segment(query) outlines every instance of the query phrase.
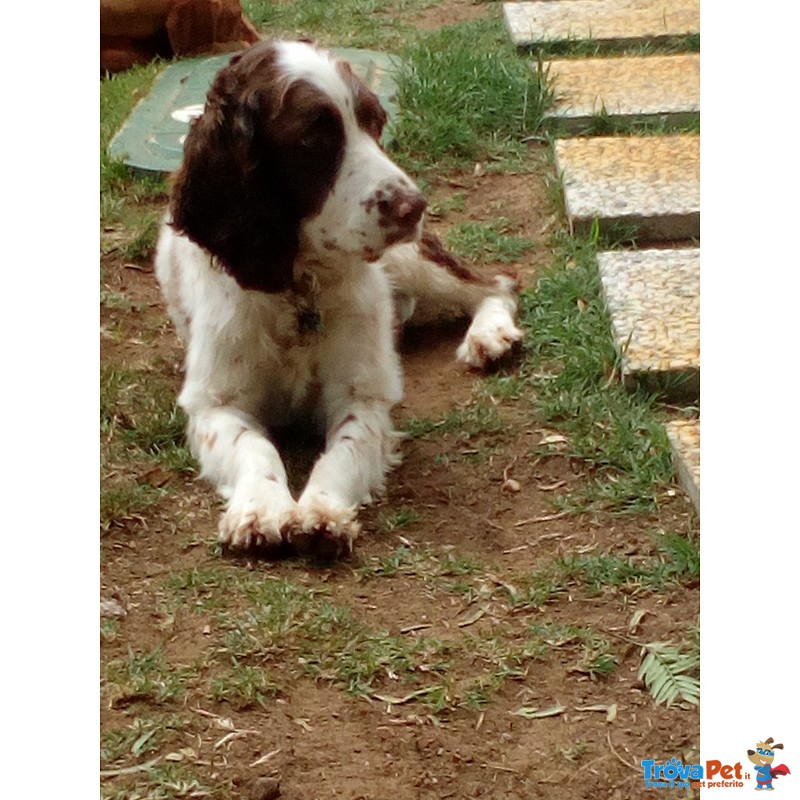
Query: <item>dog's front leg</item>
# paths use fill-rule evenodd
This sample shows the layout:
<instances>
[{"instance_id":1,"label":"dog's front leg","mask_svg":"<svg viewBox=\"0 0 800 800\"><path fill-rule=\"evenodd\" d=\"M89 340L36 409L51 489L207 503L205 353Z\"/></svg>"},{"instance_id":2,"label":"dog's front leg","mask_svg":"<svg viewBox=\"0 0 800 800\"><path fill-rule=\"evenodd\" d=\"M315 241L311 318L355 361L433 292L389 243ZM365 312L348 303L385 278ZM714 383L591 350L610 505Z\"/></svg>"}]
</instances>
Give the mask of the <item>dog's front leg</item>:
<instances>
[{"instance_id":1,"label":"dog's front leg","mask_svg":"<svg viewBox=\"0 0 800 800\"><path fill-rule=\"evenodd\" d=\"M296 520L288 538L298 550L324 556L338 556L351 551L353 542L361 529L355 518L360 505L370 500L373 492L382 490L387 469L395 463L394 444L396 438L389 415L391 403L379 401L354 403L333 417L327 436L325 450L314 466L298 503Z\"/></svg>"},{"instance_id":2,"label":"dog's front leg","mask_svg":"<svg viewBox=\"0 0 800 800\"><path fill-rule=\"evenodd\" d=\"M188 433L190 446L201 464L203 477L209 479L228 502L227 510L220 519L219 540L235 549L256 546L274 547L282 543L282 535L293 518L296 505L289 491L286 472L279 454L261 425L249 415L233 407L223 406L190 411Z\"/></svg>"}]
</instances>

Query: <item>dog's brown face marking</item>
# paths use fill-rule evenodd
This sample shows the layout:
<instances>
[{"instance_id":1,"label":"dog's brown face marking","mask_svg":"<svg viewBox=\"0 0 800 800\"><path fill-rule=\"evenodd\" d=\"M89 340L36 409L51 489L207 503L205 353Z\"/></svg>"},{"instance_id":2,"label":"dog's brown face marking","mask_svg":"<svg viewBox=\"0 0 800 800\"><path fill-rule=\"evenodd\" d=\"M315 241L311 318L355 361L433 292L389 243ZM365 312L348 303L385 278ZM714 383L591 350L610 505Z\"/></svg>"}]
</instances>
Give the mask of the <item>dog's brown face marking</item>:
<instances>
[{"instance_id":1,"label":"dog's brown face marking","mask_svg":"<svg viewBox=\"0 0 800 800\"><path fill-rule=\"evenodd\" d=\"M347 62L337 62L337 68L345 81L351 89L354 105L354 114L359 126L379 143L388 117L377 96L355 75Z\"/></svg>"}]
</instances>

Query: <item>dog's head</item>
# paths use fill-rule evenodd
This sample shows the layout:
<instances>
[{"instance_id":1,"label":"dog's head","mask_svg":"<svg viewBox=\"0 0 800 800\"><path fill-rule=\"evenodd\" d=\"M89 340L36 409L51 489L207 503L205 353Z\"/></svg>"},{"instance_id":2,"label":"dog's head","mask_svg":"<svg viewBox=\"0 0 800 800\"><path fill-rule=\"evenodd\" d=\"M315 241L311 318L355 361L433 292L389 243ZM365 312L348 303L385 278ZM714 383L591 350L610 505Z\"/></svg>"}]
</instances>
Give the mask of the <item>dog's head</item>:
<instances>
[{"instance_id":1,"label":"dog's head","mask_svg":"<svg viewBox=\"0 0 800 800\"><path fill-rule=\"evenodd\" d=\"M173 226L212 254L243 288L279 292L291 286L293 264L301 248L310 248L318 257L356 256L368 261L376 260L389 245L418 237L425 203L414 183L384 154L379 142L387 117L376 96L354 74L348 64L305 42L261 42L233 58L212 83L203 115L194 121L184 144L184 162L174 178L171 212Z\"/></svg>"},{"instance_id":2,"label":"dog's head","mask_svg":"<svg viewBox=\"0 0 800 800\"><path fill-rule=\"evenodd\" d=\"M771 737L763 742L757 742L757 747L756 751L750 750L747 751L748 758L754 765L761 766L769 765L773 763L776 749L783 749L784 745L781 743L774 744L774 739Z\"/></svg>"}]
</instances>

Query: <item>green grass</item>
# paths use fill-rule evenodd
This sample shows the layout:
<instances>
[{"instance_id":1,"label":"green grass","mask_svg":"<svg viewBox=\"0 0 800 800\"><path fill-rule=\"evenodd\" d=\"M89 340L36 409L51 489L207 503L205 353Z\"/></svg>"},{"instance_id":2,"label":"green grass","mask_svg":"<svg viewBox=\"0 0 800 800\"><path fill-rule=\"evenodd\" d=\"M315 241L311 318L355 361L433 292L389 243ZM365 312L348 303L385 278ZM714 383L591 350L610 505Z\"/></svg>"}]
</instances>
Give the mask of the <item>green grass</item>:
<instances>
[{"instance_id":1,"label":"green grass","mask_svg":"<svg viewBox=\"0 0 800 800\"><path fill-rule=\"evenodd\" d=\"M185 441L185 416L175 403L175 386L162 372L154 368L129 368L105 365L101 368L100 385L100 418L102 477L101 498L101 527L105 530L127 524L151 511L169 492L168 486L172 479L176 480L196 472L196 464Z\"/></svg>"},{"instance_id":2,"label":"green grass","mask_svg":"<svg viewBox=\"0 0 800 800\"><path fill-rule=\"evenodd\" d=\"M594 554L571 553L555 559L537 570L508 575L504 581L492 589L492 593L515 609L542 608L555 601L573 587L579 587L590 597L608 593L641 591L665 591L696 581L700 571L698 541L678 535L660 532L654 538L654 554L636 558L622 557L614 553ZM475 587L466 587L467 593L474 595Z\"/></svg>"},{"instance_id":3,"label":"green grass","mask_svg":"<svg viewBox=\"0 0 800 800\"><path fill-rule=\"evenodd\" d=\"M271 0L243 0L243 9L250 19L268 35L294 37L311 34L320 44L341 47L358 47L389 50L400 48L407 37L414 31L397 18L397 14L420 10L436 4L427 0L343 0L333 3L328 0L295 0L291 2L275 2Z\"/></svg>"},{"instance_id":4,"label":"green grass","mask_svg":"<svg viewBox=\"0 0 800 800\"><path fill-rule=\"evenodd\" d=\"M525 253L535 245L530 239L513 234L514 225L507 217L502 217L486 222L461 222L451 227L445 238L446 244L456 254L474 261L486 263L497 262L507 264L518 262Z\"/></svg>"},{"instance_id":5,"label":"green grass","mask_svg":"<svg viewBox=\"0 0 800 800\"><path fill-rule=\"evenodd\" d=\"M221 607L216 612L216 626L223 636L214 656L216 675L211 685L214 698L227 700L240 708L256 703L279 691L292 674L291 664L300 666L302 672L315 678L327 680L351 693L367 693L390 673L404 675L414 671L419 656L426 651L423 645L372 627L356 618L350 609L330 602L321 588L310 588L289 580L237 575L223 578L216 570L187 572L180 580L171 580L170 587L194 610L200 612L213 610L216 606L202 601L207 595L219 593L219 587L225 585L227 595L244 600L244 607Z\"/></svg>"},{"instance_id":6,"label":"green grass","mask_svg":"<svg viewBox=\"0 0 800 800\"><path fill-rule=\"evenodd\" d=\"M470 166L477 160L521 160L526 152L525 138L537 130L550 95L544 78L531 70L510 45L502 24L498 19L464 24L421 35L404 50L397 76L399 116L395 130L395 155L414 172Z\"/></svg>"},{"instance_id":7,"label":"green grass","mask_svg":"<svg viewBox=\"0 0 800 800\"><path fill-rule=\"evenodd\" d=\"M522 294L521 319L527 333L520 376L533 391L534 405L544 421L566 434L568 455L585 461L593 468L586 487L568 500L569 507L630 513L656 509L672 481L673 472L666 435L657 413L658 396L629 391L618 381L619 361L611 336L610 320L602 299L596 257L597 249L615 246L613 242L601 240L596 230L588 237L556 236L557 263L541 275L537 288Z\"/></svg>"},{"instance_id":8,"label":"green grass","mask_svg":"<svg viewBox=\"0 0 800 800\"><path fill-rule=\"evenodd\" d=\"M485 397L478 396L474 401L463 407L452 409L438 418L422 418L412 417L404 421L404 431L411 438L418 438L454 436L460 441L467 442L474 438L481 437L500 439L509 431L509 426L502 417L496 407L488 402Z\"/></svg>"},{"instance_id":9,"label":"green grass","mask_svg":"<svg viewBox=\"0 0 800 800\"><path fill-rule=\"evenodd\" d=\"M618 117L603 111L591 116L586 122L578 124L573 122L550 119L545 122L544 127L549 134L567 136L615 136L622 135L633 136L661 136L669 134L700 134L700 115L691 113L638 119Z\"/></svg>"},{"instance_id":10,"label":"green grass","mask_svg":"<svg viewBox=\"0 0 800 800\"><path fill-rule=\"evenodd\" d=\"M535 45L526 49L528 53L542 59L557 57L584 58L619 56L641 56L693 52L700 52L700 34L688 34L668 37L653 41L639 40L635 42L609 40L579 39L560 41L553 41Z\"/></svg>"},{"instance_id":11,"label":"green grass","mask_svg":"<svg viewBox=\"0 0 800 800\"><path fill-rule=\"evenodd\" d=\"M139 457L146 456L155 462L179 472L194 472L194 462L185 442L186 415L176 406L176 386L163 373L154 368L127 368L115 366L104 366L101 371L100 390L100 431L108 440L121 445Z\"/></svg>"},{"instance_id":12,"label":"green grass","mask_svg":"<svg viewBox=\"0 0 800 800\"><path fill-rule=\"evenodd\" d=\"M160 175L133 171L118 160L112 159L108 153L109 142L128 116L136 103L146 95L163 66L159 61L100 79L100 194L101 249L104 254L115 252L125 261L146 262L152 256L157 230L157 222L167 197L166 180Z\"/></svg>"}]
</instances>

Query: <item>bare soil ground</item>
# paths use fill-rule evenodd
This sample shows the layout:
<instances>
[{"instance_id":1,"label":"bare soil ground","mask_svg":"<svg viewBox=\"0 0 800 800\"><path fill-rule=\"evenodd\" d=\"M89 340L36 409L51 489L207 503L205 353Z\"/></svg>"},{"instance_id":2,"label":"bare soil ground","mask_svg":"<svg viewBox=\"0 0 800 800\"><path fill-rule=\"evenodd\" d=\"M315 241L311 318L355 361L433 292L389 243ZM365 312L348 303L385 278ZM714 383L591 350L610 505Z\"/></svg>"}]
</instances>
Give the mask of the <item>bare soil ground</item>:
<instances>
[{"instance_id":1,"label":"bare soil ground","mask_svg":"<svg viewBox=\"0 0 800 800\"><path fill-rule=\"evenodd\" d=\"M575 798L619 800L643 795L641 758L683 758L699 746L699 713L689 706L658 707L637 679L641 642L680 640L698 617L699 587L690 583L654 590L634 581L593 587L563 576L538 600L522 601L530 576L553 573L559 558L606 553L633 560L655 558L655 532L694 535L697 520L680 492L650 516L555 515L553 499L580 486L590 467L569 458L555 441L547 458L531 454L548 434L526 400L495 398L494 408L503 428L470 420L476 374L458 367L452 358L464 326L411 331L403 341L407 396L397 411L398 428L413 420L441 420L454 411L466 420L463 427L440 425L403 443L403 463L390 477L387 496L362 513L364 532L350 561L325 566L295 559L264 561L224 557L214 548L217 502L205 483L175 471L137 476L167 490L157 505L112 525L101 537L102 664L101 729L106 753L102 791L106 797L269 797L274 777L285 800L321 798ZM181 349L166 318L150 263L125 263L112 253L102 258L106 290L130 301L101 308L103 365L156 372L179 390ZM457 221L507 218L536 245L517 266L527 286L549 259L545 236L559 222L538 174L443 175L432 192L434 201L464 191L464 206L431 221L442 234ZM289 626L258 645L234 650L230 631L246 629L247 615L267 608L251 591L278 584L295 586L350 616L315 636ZM380 662L362 692L348 692L343 654L354 653L352 640L325 654L314 650L336 640L337 624L348 631L367 630L360 658L368 659L368 644L384 637L415 653L410 663ZM483 10L479 4L451 3L422 15L420 25L443 24ZM159 652L166 665L150 684L133 678L132 655ZM241 667L255 669L270 685L253 694L241 681ZM524 709L553 710L551 717L527 718ZM597 668L597 654L611 657L611 669Z\"/></svg>"}]
</instances>

